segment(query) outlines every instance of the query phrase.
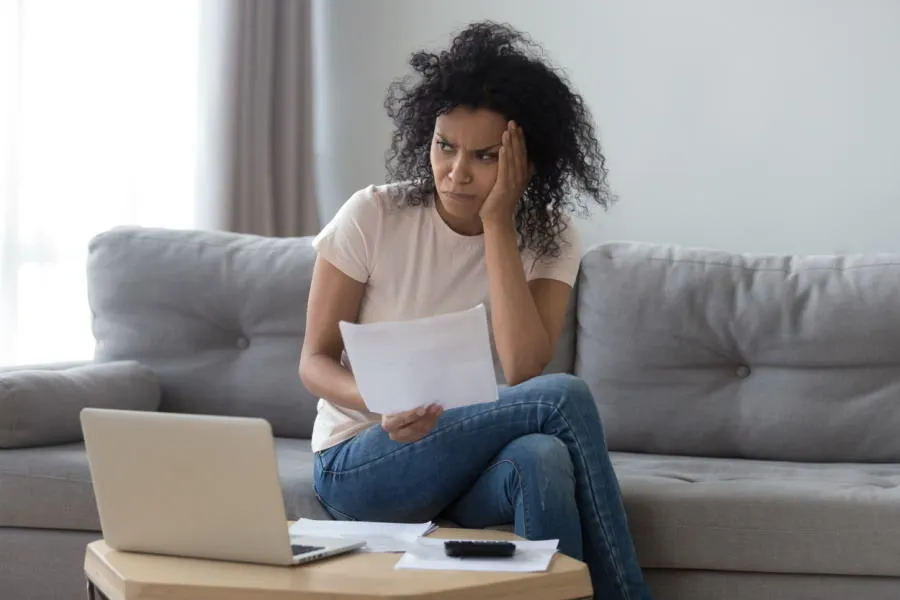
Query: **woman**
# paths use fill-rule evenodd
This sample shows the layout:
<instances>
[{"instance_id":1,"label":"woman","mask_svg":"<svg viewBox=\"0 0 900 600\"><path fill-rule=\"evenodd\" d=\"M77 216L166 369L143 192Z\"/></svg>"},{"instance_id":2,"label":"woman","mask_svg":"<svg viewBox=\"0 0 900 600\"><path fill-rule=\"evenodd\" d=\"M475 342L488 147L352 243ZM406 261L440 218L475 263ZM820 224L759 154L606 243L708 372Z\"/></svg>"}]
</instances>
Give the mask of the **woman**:
<instances>
[{"instance_id":1,"label":"woman","mask_svg":"<svg viewBox=\"0 0 900 600\"><path fill-rule=\"evenodd\" d=\"M386 107L396 126L387 166L393 183L369 187L354 194L314 241L318 254L310 291L306 332L299 372L306 387L320 398L313 436L316 494L334 518L382 521L426 521L442 515L467 528L514 523L517 534L530 539L560 539L560 552L589 563L596 598L646 599L650 597L638 565L596 407L587 385L571 375L541 375L554 354L579 266L580 245L565 211L584 207L578 192L606 207L605 163L583 102L539 56L524 35L492 22L466 27L442 53L415 52L410 62L419 78L397 80L389 90ZM447 410L432 405L401 414L377 415L367 411L344 352L338 323L413 319L466 309L481 303L490 307L493 346L506 383L497 402Z\"/></svg>"}]
</instances>

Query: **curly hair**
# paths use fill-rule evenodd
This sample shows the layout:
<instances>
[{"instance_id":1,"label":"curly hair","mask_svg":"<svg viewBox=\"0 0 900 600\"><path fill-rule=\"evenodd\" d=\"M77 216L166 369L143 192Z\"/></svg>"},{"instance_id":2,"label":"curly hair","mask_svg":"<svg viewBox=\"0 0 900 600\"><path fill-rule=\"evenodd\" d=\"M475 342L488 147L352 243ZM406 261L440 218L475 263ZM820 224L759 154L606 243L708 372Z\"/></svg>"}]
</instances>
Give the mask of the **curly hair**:
<instances>
[{"instance_id":1,"label":"curly hair","mask_svg":"<svg viewBox=\"0 0 900 600\"><path fill-rule=\"evenodd\" d=\"M455 36L449 49L436 53L421 50L413 53L409 62L415 73L390 83L384 106L395 127L390 148L385 156L389 181L411 183L407 201L413 205L426 204L436 189L428 156L436 118L458 107L490 109L519 124L524 132L529 161L535 165L534 174L516 210L515 222L521 248L528 248L540 256L557 256L560 250L558 240L565 227L563 214L567 211L587 213L585 198L594 200L606 209L614 199L608 190L606 161L596 137L590 113L581 96L571 91L565 77L542 58L540 49L529 37L507 25L488 21L469 25Z\"/></svg>"}]
</instances>

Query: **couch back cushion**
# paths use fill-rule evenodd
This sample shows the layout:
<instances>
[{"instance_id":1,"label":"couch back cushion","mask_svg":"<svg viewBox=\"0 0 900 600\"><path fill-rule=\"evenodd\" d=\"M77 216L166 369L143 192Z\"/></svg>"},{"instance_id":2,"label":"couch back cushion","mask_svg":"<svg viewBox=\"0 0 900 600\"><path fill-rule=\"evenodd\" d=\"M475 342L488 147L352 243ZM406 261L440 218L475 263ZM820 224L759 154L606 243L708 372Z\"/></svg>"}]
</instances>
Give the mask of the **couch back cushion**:
<instances>
[{"instance_id":1,"label":"couch back cushion","mask_svg":"<svg viewBox=\"0 0 900 600\"><path fill-rule=\"evenodd\" d=\"M100 361L136 360L154 370L162 387L160 410L178 412L260 417L270 421L276 436L309 437L316 410L316 399L303 387L298 374L299 354L305 330L306 303L315 255L310 238L266 238L232 233L169 230L126 227L108 231L94 238L89 246L88 288L96 345L95 358Z\"/></svg>"},{"instance_id":2,"label":"couch back cushion","mask_svg":"<svg viewBox=\"0 0 900 600\"><path fill-rule=\"evenodd\" d=\"M68 366L64 363L56 363L0 369L0 449L35 447L75 443L83 440L80 416L83 408L97 408L142 411L154 411L158 409L160 398L160 388L156 377L150 369L133 361L118 361L96 364L88 363Z\"/></svg>"},{"instance_id":3,"label":"couch back cushion","mask_svg":"<svg viewBox=\"0 0 900 600\"><path fill-rule=\"evenodd\" d=\"M554 354L550 362L544 370L544 374L557 373L573 373L575 360L577 337L577 312L578 284L576 280L572 293Z\"/></svg>"},{"instance_id":4,"label":"couch back cushion","mask_svg":"<svg viewBox=\"0 0 900 600\"><path fill-rule=\"evenodd\" d=\"M750 256L717 251L635 243L611 243L592 248L583 259L578 298L578 334L575 370L593 388L612 450L802 461L900 462L900 295L900 256Z\"/></svg>"}]
</instances>

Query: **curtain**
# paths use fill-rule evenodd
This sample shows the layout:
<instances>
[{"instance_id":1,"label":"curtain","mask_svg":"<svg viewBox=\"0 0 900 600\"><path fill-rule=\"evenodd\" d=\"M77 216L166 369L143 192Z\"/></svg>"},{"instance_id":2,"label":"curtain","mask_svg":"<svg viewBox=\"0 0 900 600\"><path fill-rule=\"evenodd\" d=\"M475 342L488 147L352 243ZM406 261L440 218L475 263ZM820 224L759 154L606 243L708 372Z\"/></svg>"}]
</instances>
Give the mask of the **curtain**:
<instances>
[{"instance_id":1,"label":"curtain","mask_svg":"<svg viewBox=\"0 0 900 600\"><path fill-rule=\"evenodd\" d=\"M207 156L202 175L201 190L207 205L219 207L216 218L223 228L231 231L270 236L298 236L315 234L321 228L315 194L312 113L312 44L311 40L312 2L308 0L207 0L205 22L216 24L207 46L208 87L212 92L204 98L206 112L209 116L206 146L214 150Z\"/></svg>"},{"instance_id":2,"label":"curtain","mask_svg":"<svg viewBox=\"0 0 900 600\"><path fill-rule=\"evenodd\" d=\"M219 229L270 236L312 235L320 229L313 180L311 0L0 0L0 365L88 359L94 354L85 277L86 249L91 236L118 225Z\"/></svg>"},{"instance_id":3,"label":"curtain","mask_svg":"<svg viewBox=\"0 0 900 600\"><path fill-rule=\"evenodd\" d=\"M196 179L198 120L199 0L158 1L151 0L1 0L0 5L0 365L91 358L93 347L84 276L86 248L91 236L116 225L138 225L183 228L198 226Z\"/></svg>"}]
</instances>

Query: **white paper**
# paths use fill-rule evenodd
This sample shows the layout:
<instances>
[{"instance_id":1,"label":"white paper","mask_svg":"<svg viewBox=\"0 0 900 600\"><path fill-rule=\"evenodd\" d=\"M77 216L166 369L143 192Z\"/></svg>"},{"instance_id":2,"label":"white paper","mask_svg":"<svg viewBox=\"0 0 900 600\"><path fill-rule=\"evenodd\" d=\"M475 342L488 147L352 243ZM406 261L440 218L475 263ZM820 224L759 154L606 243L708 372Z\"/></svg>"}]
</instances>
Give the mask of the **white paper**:
<instances>
[{"instance_id":1,"label":"white paper","mask_svg":"<svg viewBox=\"0 0 900 600\"><path fill-rule=\"evenodd\" d=\"M508 558L456 558L446 556L444 549L445 540L432 538L420 538L401 558L395 565L395 569L445 570L468 571L515 572L542 572L547 570L558 547L558 540L531 541L519 540L514 541L516 548L515 556Z\"/></svg>"},{"instance_id":2,"label":"white paper","mask_svg":"<svg viewBox=\"0 0 900 600\"><path fill-rule=\"evenodd\" d=\"M371 522L361 521L340 521L318 520L302 518L290 526L290 532L292 536L308 535L344 539L365 540L366 546L360 550L366 552L404 552L414 545L419 538L435 530L437 526L431 522L416 524Z\"/></svg>"},{"instance_id":3,"label":"white paper","mask_svg":"<svg viewBox=\"0 0 900 600\"><path fill-rule=\"evenodd\" d=\"M425 405L436 404L446 409L498 400L498 389L494 369L485 306L481 304L469 310L414 320L358 324L343 321L339 324L345 347L357 385L368 409L377 414L391 414L411 410Z\"/></svg>"}]
</instances>

